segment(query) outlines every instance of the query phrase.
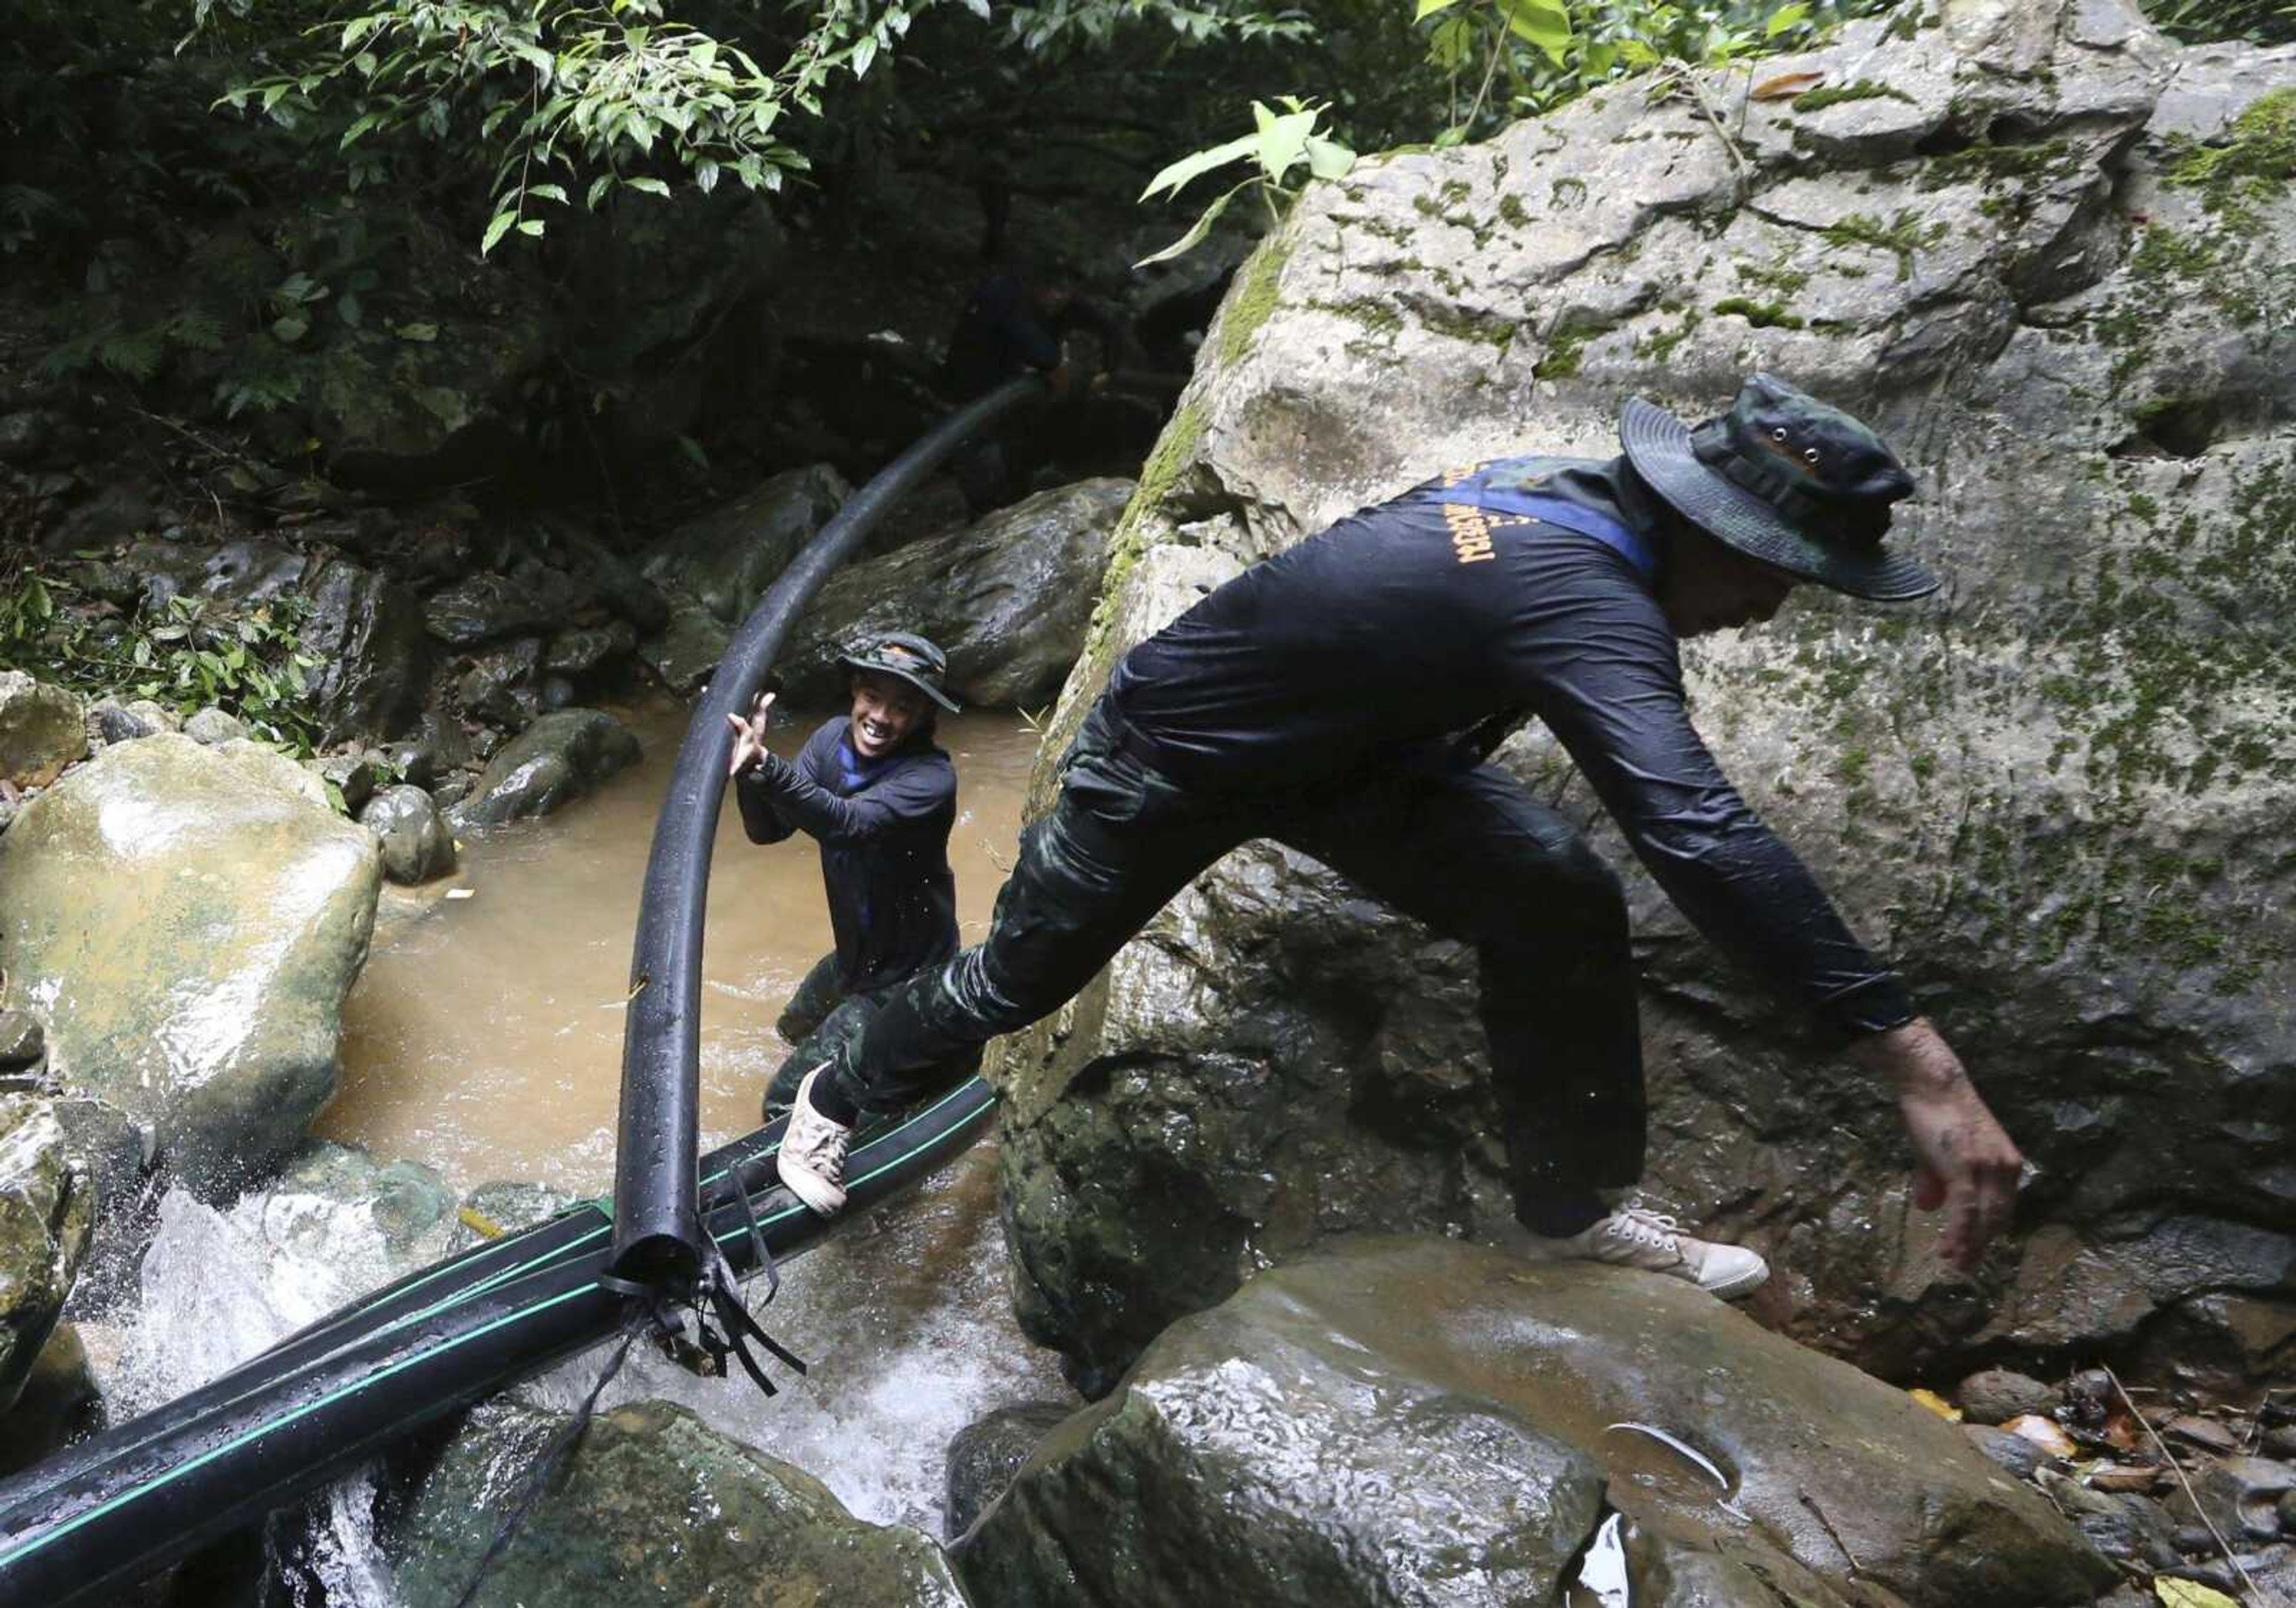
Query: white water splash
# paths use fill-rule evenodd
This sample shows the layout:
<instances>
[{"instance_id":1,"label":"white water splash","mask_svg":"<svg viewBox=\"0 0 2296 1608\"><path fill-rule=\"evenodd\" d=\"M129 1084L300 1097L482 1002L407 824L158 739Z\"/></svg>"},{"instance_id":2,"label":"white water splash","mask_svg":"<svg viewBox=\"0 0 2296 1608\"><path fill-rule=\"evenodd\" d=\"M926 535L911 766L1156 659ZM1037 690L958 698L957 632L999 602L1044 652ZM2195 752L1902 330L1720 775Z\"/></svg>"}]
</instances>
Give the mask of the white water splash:
<instances>
[{"instance_id":1,"label":"white water splash","mask_svg":"<svg viewBox=\"0 0 2296 1608\"><path fill-rule=\"evenodd\" d=\"M183 1395L403 1270L403 1259L392 1257L371 1203L285 1189L247 1196L222 1212L172 1189L159 1204L159 1230L142 1264L140 1303L108 1344L90 1348L114 1423ZM339 1482L314 1502L314 1528L283 1547L299 1567L286 1571L297 1608L398 1608L399 1600L374 1532L374 1483L363 1472Z\"/></svg>"},{"instance_id":2,"label":"white water splash","mask_svg":"<svg viewBox=\"0 0 2296 1608\"><path fill-rule=\"evenodd\" d=\"M761 1357L781 1393L768 1400L736 1368L727 1380L697 1379L641 1345L610 1388L601 1408L661 1398L687 1406L720 1433L799 1466L823 1481L855 1515L873 1522L909 1524L939 1539L942 1531L948 1443L958 1431L1000 1406L1028 1400L1073 1400L1052 1354L1031 1346L1017 1333L1004 1281L1004 1255L994 1203L994 1149L978 1147L914 1192L849 1224L783 1269L780 1296L761 1307L762 1285L750 1286L751 1306L768 1332L809 1364L802 1378ZM537 1404L570 1411L594 1384L606 1354L595 1351L561 1367L534 1387Z\"/></svg>"}]
</instances>

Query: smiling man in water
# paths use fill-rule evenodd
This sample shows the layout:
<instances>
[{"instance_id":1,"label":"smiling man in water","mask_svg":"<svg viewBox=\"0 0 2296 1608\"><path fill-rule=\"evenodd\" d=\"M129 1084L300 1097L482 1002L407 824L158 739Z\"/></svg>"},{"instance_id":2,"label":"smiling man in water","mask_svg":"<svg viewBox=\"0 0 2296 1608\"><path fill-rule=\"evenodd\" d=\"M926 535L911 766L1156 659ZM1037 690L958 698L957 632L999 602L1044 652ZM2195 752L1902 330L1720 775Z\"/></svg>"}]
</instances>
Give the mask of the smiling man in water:
<instances>
[{"instance_id":1,"label":"smiling man in water","mask_svg":"<svg viewBox=\"0 0 2296 1608\"><path fill-rule=\"evenodd\" d=\"M792 1104L803 1075L858 1034L893 986L956 953L954 882L946 848L955 817L956 776L948 755L932 742L937 709L958 709L943 688L947 665L940 649L919 636L894 633L876 637L840 659L850 676L851 714L824 722L791 764L763 747L772 694L760 695L750 719L728 715L736 735L730 768L745 829L753 844L780 843L800 829L817 840L836 948L811 967L776 1024L783 1039L797 1046L771 1081L763 1104L767 1116ZM978 1061L977 1051L956 1054L946 1070L953 1078Z\"/></svg>"},{"instance_id":2,"label":"smiling man in water","mask_svg":"<svg viewBox=\"0 0 2296 1608\"><path fill-rule=\"evenodd\" d=\"M922 1068L1059 1008L1199 871L1248 837L1269 837L1323 861L1385 902L1480 951L1480 1005L1523 1248L1538 1256L1624 1262L1685 1279L1725 1298L1751 1294L1768 1272L1753 1251L1706 1241L1619 1197L1642 1173L1646 1118L1629 921L1620 882L1572 824L1484 757L1514 722L1536 714L1566 747L1642 862L1703 935L1837 1029L1858 1060L1893 1086L1916 1160L1916 1203L1946 1209L1945 1253L1966 1267L2008 1220L2021 1161L1942 1037L1916 1012L1898 978L1855 939L1808 872L1732 788L1688 721L1678 640L1768 619L1795 584L1812 582L1870 600L1909 600L1939 585L1923 566L1884 546L1892 505L1915 489L1909 474L1867 426L1769 376L1751 377L1727 413L1693 428L1640 397L1624 405L1621 454L1607 460L1525 458L1463 467L1349 518L1230 581L1123 658L1064 759L1058 801L1026 834L987 942L898 989L793 1113L780 1176L816 1212L838 1208L849 1110L895 1098Z\"/></svg>"}]
</instances>

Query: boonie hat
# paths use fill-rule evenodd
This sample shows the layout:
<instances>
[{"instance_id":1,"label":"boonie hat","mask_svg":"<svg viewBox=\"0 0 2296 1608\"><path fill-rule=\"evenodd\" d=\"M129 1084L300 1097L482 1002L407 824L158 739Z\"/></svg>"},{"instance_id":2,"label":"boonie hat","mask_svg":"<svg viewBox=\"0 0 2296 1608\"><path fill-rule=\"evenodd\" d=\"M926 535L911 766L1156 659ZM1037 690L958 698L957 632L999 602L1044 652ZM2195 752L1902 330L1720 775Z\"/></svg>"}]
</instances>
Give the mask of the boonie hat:
<instances>
[{"instance_id":1,"label":"boonie hat","mask_svg":"<svg viewBox=\"0 0 2296 1608\"><path fill-rule=\"evenodd\" d=\"M891 675L918 689L942 708L954 714L961 708L942 688L947 671L946 657L936 645L919 636L905 633L889 633L868 640L840 657L839 663L849 671L872 671Z\"/></svg>"},{"instance_id":2,"label":"boonie hat","mask_svg":"<svg viewBox=\"0 0 2296 1608\"><path fill-rule=\"evenodd\" d=\"M1913 494L1915 480L1869 427L1769 374L1756 373L1745 380L1729 412L1693 428L1640 396L1628 399L1620 419L1622 444L1634 469L1678 512L1728 545L1781 570L1865 599L1894 602L1924 596L1941 584L1936 574L1912 558L1883 550L1892 504Z\"/></svg>"}]
</instances>

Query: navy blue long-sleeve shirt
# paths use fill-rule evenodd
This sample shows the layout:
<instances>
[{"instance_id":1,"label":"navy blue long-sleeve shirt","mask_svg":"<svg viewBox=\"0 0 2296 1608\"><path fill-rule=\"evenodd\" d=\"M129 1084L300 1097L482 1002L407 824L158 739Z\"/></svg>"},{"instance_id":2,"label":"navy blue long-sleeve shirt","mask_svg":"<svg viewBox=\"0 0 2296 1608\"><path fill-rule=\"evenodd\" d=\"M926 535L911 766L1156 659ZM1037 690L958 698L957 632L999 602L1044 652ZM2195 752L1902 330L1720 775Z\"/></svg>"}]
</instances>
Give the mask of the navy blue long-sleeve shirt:
<instances>
[{"instance_id":1,"label":"navy blue long-sleeve shirt","mask_svg":"<svg viewBox=\"0 0 2296 1608\"><path fill-rule=\"evenodd\" d=\"M1655 566L1665 551L1651 495L1620 460L1520 459L1465 467L1356 514L1225 584L1121 660L1110 684L1112 702L1174 779L1214 791L1300 790L1374 763L1422 763L1464 731L1513 709L1535 712L1573 757L1636 853L1675 903L1709 939L1849 1032L1898 1026L1915 1015L1902 985L1849 932L1810 873L1729 784L1688 719L1677 639L1654 594ZM1570 523L1615 533L1611 541L1564 527Z\"/></svg>"},{"instance_id":2,"label":"navy blue long-sleeve shirt","mask_svg":"<svg viewBox=\"0 0 2296 1608\"><path fill-rule=\"evenodd\" d=\"M946 850L955 816L956 777L947 753L928 741L915 741L874 762L861 759L848 739L849 719L840 715L817 729L791 767L747 767L736 779L735 796L748 837L755 844L780 842L800 829L817 841L842 985L849 993L871 992L949 959L957 950L954 881Z\"/></svg>"}]
</instances>

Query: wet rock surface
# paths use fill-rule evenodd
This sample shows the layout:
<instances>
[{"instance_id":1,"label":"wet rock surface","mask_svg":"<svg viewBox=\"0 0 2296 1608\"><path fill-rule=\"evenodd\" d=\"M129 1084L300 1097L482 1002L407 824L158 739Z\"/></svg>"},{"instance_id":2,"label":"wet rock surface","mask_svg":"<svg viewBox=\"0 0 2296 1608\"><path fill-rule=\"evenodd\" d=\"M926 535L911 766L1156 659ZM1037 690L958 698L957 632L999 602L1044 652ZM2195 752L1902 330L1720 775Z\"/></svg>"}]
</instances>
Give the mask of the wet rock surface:
<instances>
[{"instance_id":1,"label":"wet rock surface","mask_svg":"<svg viewBox=\"0 0 2296 1608\"><path fill-rule=\"evenodd\" d=\"M597 710L565 709L543 715L494 756L479 780L474 794L448 811L447 820L454 829L504 824L513 820L546 813L586 794L602 781L638 761L641 753L639 740L611 715Z\"/></svg>"},{"instance_id":2,"label":"wet rock surface","mask_svg":"<svg viewBox=\"0 0 2296 1608\"><path fill-rule=\"evenodd\" d=\"M641 646L642 655L673 691L690 691L714 668L733 633L804 544L852 494L852 487L832 468L818 465L776 474L749 491L680 526L651 549L642 560L641 573L660 589L668 607L668 624Z\"/></svg>"},{"instance_id":3,"label":"wet rock surface","mask_svg":"<svg viewBox=\"0 0 2296 1608\"><path fill-rule=\"evenodd\" d=\"M418 787L404 784L382 789L358 812L359 822L375 834L380 845L383 874L391 882L403 885L421 884L452 869L455 863L454 838L430 795Z\"/></svg>"},{"instance_id":4,"label":"wet rock surface","mask_svg":"<svg viewBox=\"0 0 2296 1608\"><path fill-rule=\"evenodd\" d=\"M947 654L950 691L967 706L1036 708L1054 698L1082 648L1104 564L1108 538L1133 488L1130 481L1107 478L1082 481L1037 494L957 531L910 543L882 556L848 566L832 576L796 627L781 659L789 698L801 705L835 704L846 679L836 657L857 642L890 630L922 634Z\"/></svg>"},{"instance_id":5,"label":"wet rock surface","mask_svg":"<svg viewBox=\"0 0 2296 1608\"><path fill-rule=\"evenodd\" d=\"M20 1095L0 1095L0 1416L12 1408L47 1343L88 1245L93 1223L94 1195L85 1166L72 1155L52 1102Z\"/></svg>"},{"instance_id":6,"label":"wet rock surface","mask_svg":"<svg viewBox=\"0 0 2296 1608\"><path fill-rule=\"evenodd\" d=\"M87 1355L73 1324L59 1322L51 1332L26 1375L13 1405L0 1410L0 1479L29 1468L62 1448L101 1426L103 1416L101 1396L90 1371Z\"/></svg>"},{"instance_id":7,"label":"wet rock surface","mask_svg":"<svg viewBox=\"0 0 2296 1608\"><path fill-rule=\"evenodd\" d=\"M685 1408L650 1400L597 1416L472 1601L477 1608L573 1608L609 1601L634 1604L819 1604L819 1608L962 1608L965 1600L937 1545L917 1531L855 1521L810 1474L709 1430ZM532 1465L563 1426L559 1416L500 1404L480 1410L424 1481L391 1545L406 1608L453 1608L474 1578L496 1528L524 1489Z\"/></svg>"},{"instance_id":8,"label":"wet rock surface","mask_svg":"<svg viewBox=\"0 0 2296 1608\"><path fill-rule=\"evenodd\" d=\"M1746 371L1763 367L1874 420L1923 481L1899 537L1949 578L1936 600L1890 613L1813 592L1767 627L1690 645L1685 656L1694 714L1725 767L1970 1057L1973 1076L2038 1167L2013 1236L1972 1284L1945 1267L1907 1194L1899 1127L1885 1094L1685 927L1627 854L1567 761L1534 731L1501 756L1575 819L1628 879L1643 974L1657 1204L1766 1250L1798 1334L1884 1372L1959 1374L1980 1357L2115 1355L2199 1387L2254 1390L2296 1357L2296 1184L2291 1025L2290 771L2273 763L2289 698L2286 543L2296 473L2285 340L2270 311L2296 247L2296 200L2279 177L2230 193L2196 153L2270 148L2292 49L2179 51L2119 4L1931 9L1910 29L1875 18L1764 70L1893 90L1803 110L1712 79L1746 170L1690 105L1618 86L1475 148L1392 155L1316 187L1242 271L1115 540L1106 615L1049 726L1048 766L1122 649L1190 601L1160 566L1240 567L1455 463L1516 453L1613 453L1619 403L1639 391L1694 420L1720 410ZM1166 1321L1234 1287L1236 1266L1373 1223L1480 1232L1504 1215L1468 955L1391 918L1304 862L1256 848L1201 878L1066 1011L997 1049L1017 1278L1029 1326L1102 1389Z\"/></svg>"},{"instance_id":9,"label":"wet rock surface","mask_svg":"<svg viewBox=\"0 0 2296 1608\"><path fill-rule=\"evenodd\" d=\"M1013 1478L1048 1433L1073 1414L1073 1403L1030 1402L1000 1408L969 1425L950 1441L943 1531L951 1541L961 1536L1010 1486Z\"/></svg>"},{"instance_id":10,"label":"wet rock surface","mask_svg":"<svg viewBox=\"0 0 2296 1608\"><path fill-rule=\"evenodd\" d=\"M19 789L48 786L69 765L84 756L88 749L82 701L68 690L41 682L21 671L0 668L0 780Z\"/></svg>"},{"instance_id":11,"label":"wet rock surface","mask_svg":"<svg viewBox=\"0 0 2296 1608\"><path fill-rule=\"evenodd\" d=\"M249 742L207 747L183 735L161 734L110 748L37 797L0 842L0 959L9 1007L31 1009L45 1023L51 1073L72 1096L88 1098L147 1131L167 1173L209 1192L230 1192L263 1175L298 1143L334 1087L342 1000L365 953L381 875L373 837L329 810L318 781L290 761Z\"/></svg>"},{"instance_id":12,"label":"wet rock surface","mask_svg":"<svg viewBox=\"0 0 2296 1608\"><path fill-rule=\"evenodd\" d=\"M1666 1602L1877 1601L1957 1608L2086 1603L2116 1576L2038 1493L1994 1469L1948 1424L1892 1389L1773 1334L1679 1281L1601 1268L1527 1264L1503 1253L1428 1238L1372 1238L1259 1276L1218 1309L1178 1322L1152 1344L1118 1391L1049 1435L961 1549L961 1567L976 1598L1002 1604L1208 1601L1458 1604L1551 1600L1570 1580L1607 1500L1634 1521L1644 1570L1684 1581ZM1695 1448L1728 1487L1644 1429ZM1775 1588L1808 1575L1832 1596ZM1726 1577L1727 1587L1702 1598L1687 1584Z\"/></svg>"},{"instance_id":13,"label":"wet rock surface","mask_svg":"<svg viewBox=\"0 0 2296 1608\"><path fill-rule=\"evenodd\" d=\"M345 560L324 561L307 587L313 608L299 634L303 648L318 660L315 682L329 741L361 736L381 740L400 734L420 712L431 663L422 600L411 589L384 575Z\"/></svg>"}]
</instances>

